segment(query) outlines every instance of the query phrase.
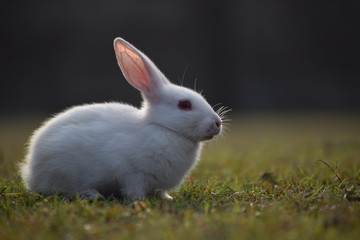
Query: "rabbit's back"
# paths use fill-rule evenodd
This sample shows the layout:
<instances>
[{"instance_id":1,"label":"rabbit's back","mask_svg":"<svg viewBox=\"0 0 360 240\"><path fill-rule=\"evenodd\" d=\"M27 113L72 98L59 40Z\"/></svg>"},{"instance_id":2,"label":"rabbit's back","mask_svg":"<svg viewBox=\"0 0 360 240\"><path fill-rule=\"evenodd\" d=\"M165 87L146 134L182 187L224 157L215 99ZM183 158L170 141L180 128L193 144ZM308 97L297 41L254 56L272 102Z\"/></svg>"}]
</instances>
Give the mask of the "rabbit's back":
<instances>
[{"instance_id":1,"label":"rabbit's back","mask_svg":"<svg viewBox=\"0 0 360 240\"><path fill-rule=\"evenodd\" d=\"M50 192L53 190L59 192L74 192L88 186L103 185L107 182L114 183L115 174L112 174L118 162L113 162L126 157L118 153L130 152L121 150L128 148L132 141L132 136L134 136L134 131L139 128L142 117L139 109L128 105L116 103L85 105L72 108L56 116L48 121L34 133L30 141L26 162L22 165L22 173L25 183L29 189L39 192ZM126 169L126 165L122 164L122 168Z\"/></svg>"}]
</instances>

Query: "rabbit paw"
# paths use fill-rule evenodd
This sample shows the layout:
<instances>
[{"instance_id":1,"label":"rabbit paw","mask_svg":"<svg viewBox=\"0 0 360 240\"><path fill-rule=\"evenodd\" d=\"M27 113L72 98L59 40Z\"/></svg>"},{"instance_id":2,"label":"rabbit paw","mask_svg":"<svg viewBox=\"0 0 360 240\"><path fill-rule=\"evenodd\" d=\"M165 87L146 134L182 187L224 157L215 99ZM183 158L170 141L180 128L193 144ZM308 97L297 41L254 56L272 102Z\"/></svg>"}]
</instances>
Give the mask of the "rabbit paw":
<instances>
[{"instance_id":1,"label":"rabbit paw","mask_svg":"<svg viewBox=\"0 0 360 240\"><path fill-rule=\"evenodd\" d=\"M170 201L174 200L172 196L171 196L165 191L158 191L158 193L157 193L160 199Z\"/></svg>"},{"instance_id":2,"label":"rabbit paw","mask_svg":"<svg viewBox=\"0 0 360 240\"><path fill-rule=\"evenodd\" d=\"M78 193L80 199L85 200L94 201L96 199L101 200L105 200L105 197L101 194L95 189L89 189L82 191Z\"/></svg>"}]
</instances>

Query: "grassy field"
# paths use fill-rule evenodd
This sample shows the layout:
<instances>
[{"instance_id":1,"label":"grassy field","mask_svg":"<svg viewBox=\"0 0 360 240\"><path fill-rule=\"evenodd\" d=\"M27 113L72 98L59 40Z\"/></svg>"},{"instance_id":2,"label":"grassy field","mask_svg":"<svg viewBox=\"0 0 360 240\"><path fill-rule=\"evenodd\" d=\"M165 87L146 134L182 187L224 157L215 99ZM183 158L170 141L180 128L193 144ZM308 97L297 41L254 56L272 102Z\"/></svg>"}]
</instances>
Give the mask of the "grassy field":
<instances>
[{"instance_id":1,"label":"grassy field","mask_svg":"<svg viewBox=\"0 0 360 240\"><path fill-rule=\"evenodd\" d=\"M29 135L39 124L42 118L25 117L0 119L0 239L162 239L337 239L358 239L360 235L360 115L345 115L335 114L317 115L284 114L272 115L231 116L233 120L225 136L210 143L205 147L199 164L180 189L170 192L176 201L165 202L152 198L127 204L114 199L90 202L77 199L71 201L53 197L43 197L25 190L17 171L16 166L24 154L24 145Z\"/></svg>"}]
</instances>

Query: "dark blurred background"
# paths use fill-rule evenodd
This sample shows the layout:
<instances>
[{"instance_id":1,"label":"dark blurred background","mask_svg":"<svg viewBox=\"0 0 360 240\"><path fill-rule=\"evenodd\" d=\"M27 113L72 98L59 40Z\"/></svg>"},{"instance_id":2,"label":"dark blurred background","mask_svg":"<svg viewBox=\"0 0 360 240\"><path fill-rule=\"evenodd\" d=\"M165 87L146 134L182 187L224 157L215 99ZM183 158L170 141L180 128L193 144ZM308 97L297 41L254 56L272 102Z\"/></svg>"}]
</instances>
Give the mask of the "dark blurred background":
<instances>
[{"instance_id":1,"label":"dark blurred background","mask_svg":"<svg viewBox=\"0 0 360 240\"><path fill-rule=\"evenodd\" d=\"M202 91L211 104L221 103L239 111L328 110L360 110L360 0L297 1L273 0L204 1L182 0L171 1L165 0L101 1L87 0L39 1L15 1L1 2L1 59L0 114L47 112L57 112L68 106L85 103L111 101L123 101L139 105L140 95L124 79L117 65L112 44L115 37L121 36L147 54L172 82L179 83L183 77L184 85L193 88L195 80L197 89Z\"/></svg>"}]
</instances>

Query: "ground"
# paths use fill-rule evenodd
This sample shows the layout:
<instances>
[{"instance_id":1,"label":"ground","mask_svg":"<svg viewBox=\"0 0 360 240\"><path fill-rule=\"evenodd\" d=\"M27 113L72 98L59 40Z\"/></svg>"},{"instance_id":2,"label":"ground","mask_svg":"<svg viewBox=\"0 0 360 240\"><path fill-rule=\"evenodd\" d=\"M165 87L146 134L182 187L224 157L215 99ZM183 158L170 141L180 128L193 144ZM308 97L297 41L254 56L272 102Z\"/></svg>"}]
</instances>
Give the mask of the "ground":
<instances>
[{"instance_id":1,"label":"ground","mask_svg":"<svg viewBox=\"0 0 360 240\"><path fill-rule=\"evenodd\" d=\"M29 135L45 118L32 116L4 117L0 121L0 239L176 239L358 239L360 232L360 115L339 113L325 114L265 114L237 115L233 113L231 125L227 130L225 135L207 144L203 151L199 164L179 189L169 192L176 200L169 202L150 197L142 201L136 201L129 203L114 199L90 202L78 199L65 200L56 196L45 197L26 191L17 171L17 164L23 159L25 143Z\"/></svg>"}]
</instances>

